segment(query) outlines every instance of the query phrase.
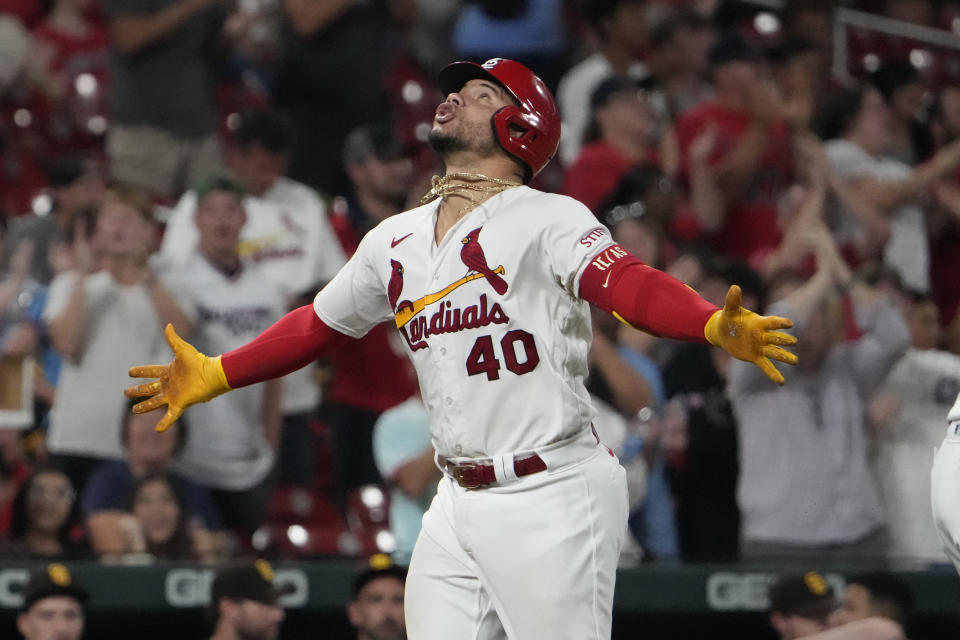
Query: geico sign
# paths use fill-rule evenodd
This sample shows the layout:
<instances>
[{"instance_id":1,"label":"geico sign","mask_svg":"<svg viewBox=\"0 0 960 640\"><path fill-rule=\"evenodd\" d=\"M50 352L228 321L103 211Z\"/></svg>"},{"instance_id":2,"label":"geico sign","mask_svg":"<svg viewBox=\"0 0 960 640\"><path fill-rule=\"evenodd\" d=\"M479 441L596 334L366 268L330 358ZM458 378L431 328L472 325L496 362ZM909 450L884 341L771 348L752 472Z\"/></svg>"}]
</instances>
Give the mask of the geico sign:
<instances>
[{"instance_id":1,"label":"geico sign","mask_svg":"<svg viewBox=\"0 0 960 640\"><path fill-rule=\"evenodd\" d=\"M717 572L709 575L706 582L706 597L708 606L713 610L726 611L740 610L749 611L765 611L769 605L767 594L769 586L778 576L774 573ZM827 583L833 587L835 594L843 594L846 586L842 576L828 573L823 576Z\"/></svg>"},{"instance_id":2,"label":"geico sign","mask_svg":"<svg viewBox=\"0 0 960 640\"><path fill-rule=\"evenodd\" d=\"M210 590L215 574L214 568L183 568L169 570L165 577L164 591L166 601L170 606L186 608L209 605L210 599ZM280 585L292 584L295 590L279 599L279 603L286 608L298 608L307 605L309 590L307 576L301 569L275 569L275 584Z\"/></svg>"}]
</instances>

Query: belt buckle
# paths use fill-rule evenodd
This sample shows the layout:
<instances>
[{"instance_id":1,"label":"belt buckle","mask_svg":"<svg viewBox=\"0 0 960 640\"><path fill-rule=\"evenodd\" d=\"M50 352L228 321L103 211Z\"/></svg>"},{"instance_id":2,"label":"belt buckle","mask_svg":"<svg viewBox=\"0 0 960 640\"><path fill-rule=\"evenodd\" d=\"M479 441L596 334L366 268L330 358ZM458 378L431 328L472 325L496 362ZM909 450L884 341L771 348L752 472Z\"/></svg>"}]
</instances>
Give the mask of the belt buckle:
<instances>
[{"instance_id":1,"label":"belt buckle","mask_svg":"<svg viewBox=\"0 0 960 640\"><path fill-rule=\"evenodd\" d=\"M487 486L486 484L470 484L464 477L464 469L474 469L480 466L476 463L463 463L461 464L456 464L451 466L451 474L461 487L468 490L475 490Z\"/></svg>"}]
</instances>

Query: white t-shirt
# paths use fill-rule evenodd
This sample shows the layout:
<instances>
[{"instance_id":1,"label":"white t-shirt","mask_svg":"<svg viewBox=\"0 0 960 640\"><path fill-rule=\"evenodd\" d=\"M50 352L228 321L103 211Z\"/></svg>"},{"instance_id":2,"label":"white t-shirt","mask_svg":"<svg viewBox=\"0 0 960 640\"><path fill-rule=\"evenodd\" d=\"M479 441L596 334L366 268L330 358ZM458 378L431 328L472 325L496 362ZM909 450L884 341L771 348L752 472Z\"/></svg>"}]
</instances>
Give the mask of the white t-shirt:
<instances>
[{"instance_id":1,"label":"white t-shirt","mask_svg":"<svg viewBox=\"0 0 960 640\"><path fill-rule=\"evenodd\" d=\"M318 285L329 281L347 260L329 221L325 205L312 189L288 178L280 177L262 197L247 196L243 200L248 219L242 230L240 252L251 265L256 265L264 276L290 300L306 293L312 294ZM161 251L164 261L174 266L181 264L194 252L199 236L195 225L196 193L190 190L182 196L168 220ZM287 414L309 411L320 403L320 390L313 376L315 366L303 368L284 377L283 411Z\"/></svg>"},{"instance_id":2,"label":"white t-shirt","mask_svg":"<svg viewBox=\"0 0 960 640\"><path fill-rule=\"evenodd\" d=\"M592 337L589 305L578 297L580 275L593 257L613 243L609 233L581 203L566 197L517 186L494 196L456 222L437 247L433 237L438 201L386 219L368 233L345 268L317 295L314 305L320 319L339 332L359 338L377 323L393 319L399 326L419 379L421 395L431 417L431 433L435 449L445 457L479 457L531 450L580 433L590 422L594 412L582 380L587 376L587 354ZM481 253L490 273L485 275L468 267L463 257Z\"/></svg>"},{"instance_id":3,"label":"white t-shirt","mask_svg":"<svg viewBox=\"0 0 960 640\"><path fill-rule=\"evenodd\" d=\"M891 236L884 249L884 262L899 274L907 287L918 292L927 292L930 288L930 259L926 225L922 208L915 202L909 202L899 207L890 219ZM866 177L881 181L895 181L907 178L911 170L909 166L898 160L872 156L858 146L846 140L838 139L826 143L826 152L834 171L843 179Z\"/></svg>"},{"instance_id":4,"label":"white t-shirt","mask_svg":"<svg viewBox=\"0 0 960 640\"><path fill-rule=\"evenodd\" d=\"M234 491L246 490L258 484L273 467L274 452L268 444L262 419L263 383L240 388L190 408L184 415L190 434L185 448L175 466L176 470L197 484ZM167 276L176 283L187 311L196 325L190 341L200 351L206 353L222 353L246 344L281 317L285 310L285 302L279 291L254 268L244 268L231 279L198 254L194 254Z\"/></svg>"},{"instance_id":5,"label":"white t-shirt","mask_svg":"<svg viewBox=\"0 0 960 640\"><path fill-rule=\"evenodd\" d=\"M120 437L120 429L126 405L123 389L132 383L127 370L132 366L148 363L164 363L172 360L172 354L164 339L158 314L146 289L138 285L131 286L121 285L105 270L87 276L84 286L86 291L83 342L77 362L64 358L54 402L51 409L47 443L52 453L112 458L122 458L123 452ZM48 323L65 310L80 273L72 271L59 274L52 281L43 317Z\"/></svg>"}]
</instances>

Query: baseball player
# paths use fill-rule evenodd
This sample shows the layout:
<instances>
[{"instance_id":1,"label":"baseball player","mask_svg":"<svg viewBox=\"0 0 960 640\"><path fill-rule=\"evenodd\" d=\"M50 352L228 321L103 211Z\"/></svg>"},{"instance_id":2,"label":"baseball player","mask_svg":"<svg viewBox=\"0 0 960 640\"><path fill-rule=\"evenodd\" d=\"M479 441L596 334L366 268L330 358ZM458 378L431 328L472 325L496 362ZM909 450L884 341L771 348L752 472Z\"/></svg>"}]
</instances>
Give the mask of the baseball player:
<instances>
[{"instance_id":1,"label":"baseball player","mask_svg":"<svg viewBox=\"0 0 960 640\"><path fill-rule=\"evenodd\" d=\"M948 415L948 425L946 435L935 455L931 475L931 501L934 521L946 554L960 573L960 494L956 489L960 480L960 393Z\"/></svg>"},{"instance_id":2,"label":"baseball player","mask_svg":"<svg viewBox=\"0 0 960 640\"><path fill-rule=\"evenodd\" d=\"M444 472L412 555L406 590L406 625L410 637L424 640L509 638L513 640L601 639L610 637L616 563L626 530L627 494L623 468L591 430L592 408L584 385L591 334L589 302L628 323L669 338L710 342L756 364L778 383L784 379L770 360L794 364L797 358L784 348L796 339L778 330L792 326L788 319L759 316L740 307L740 290L733 286L721 311L680 282L644 264L617 245L585 206L567 197L540 192L525 186L556 154L561 124L552 95L539 77L514 60L492 59L483 64L456 62L441 70L439 82L447 97L437 108L429 141L446 163L445 175L434 180L427 204L389 218L367 234L345 268L315 297L314 304L293 311L246 346L216 357L205 356L167 329L175 357L170 364L131 368L131 376L159 379L128 388L128 396L152 396L137 405L137 412L168 405L158 428L163 429L187 407L235 388L289 372L385 320L393 320L417 371L439 465Z\"/></svg>"}]
</instances>

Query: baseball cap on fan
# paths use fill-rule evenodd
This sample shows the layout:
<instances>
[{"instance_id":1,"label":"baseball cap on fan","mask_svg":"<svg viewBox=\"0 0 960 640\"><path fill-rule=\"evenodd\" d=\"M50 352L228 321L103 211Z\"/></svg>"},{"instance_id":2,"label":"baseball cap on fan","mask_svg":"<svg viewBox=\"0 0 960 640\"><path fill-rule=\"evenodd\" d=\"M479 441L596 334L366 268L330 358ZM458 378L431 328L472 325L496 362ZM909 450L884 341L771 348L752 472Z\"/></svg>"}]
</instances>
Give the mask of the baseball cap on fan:
<instances>
[{"instance_id":1,"label":"baseball cap on fan","mask_svg":"<svg viewBox=\"0 0 960 640\"><path fill-rule=\"evenodd\" d=\"M815 619L824 619L837 608L833 590L820 573L812 571L801 574L790 574L779 577L770 587L768 593L770 603L769 610L787 616L792 615Z\"/></svg>"},{"instance_id":2,"label":"baseball cap on fan","mask_svg":"<svg viewBox=\"0 0 960 640\"><path fill-rule=\"evenodd\" d=\"M390 556L381 553L373 555L369 560L366 567L359 573L355 576L352 588L353 596L355 600L358 595L367 585L375 580L385 577L391 577L405 584L407 573L407 568L401 565L394 564Z\"/></svg>"},{"instance_id":3,"label":"baseball cap on fan","mask_svg":"<svg viewBox=\"0 0 960 640\"><path fill-rule=\"evenodd\" d=\"M211 604L214 608L223 597L232 600L249 600L270 605L276 604L277 600L284 595L291 593L295 590L295 586L291 584L286 584L279 586L274 585L274 573L272 568L266 560L259 559L252 561L236 561L221 567L217 572L211 588Z\"/></svg>"},{"instance_id":4,"label":"baseball cap on fan","mask_svg":"<svg viewBox=\"0 0 960 640\"><path fill-rule=\"evenodd\" d=\"M26 612L37 602L45 598L59 596L66 596L74 599L83 605L89 597L86 590L75 582L70 572L64 565L57 563L51 563L39 569L32 571L23 592L23 602L21 610Z\"/></svg>"}]
</instances>

